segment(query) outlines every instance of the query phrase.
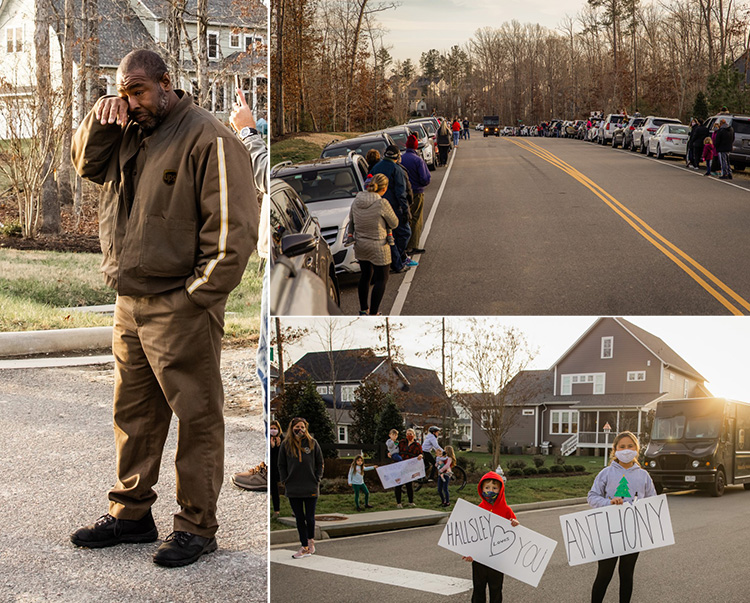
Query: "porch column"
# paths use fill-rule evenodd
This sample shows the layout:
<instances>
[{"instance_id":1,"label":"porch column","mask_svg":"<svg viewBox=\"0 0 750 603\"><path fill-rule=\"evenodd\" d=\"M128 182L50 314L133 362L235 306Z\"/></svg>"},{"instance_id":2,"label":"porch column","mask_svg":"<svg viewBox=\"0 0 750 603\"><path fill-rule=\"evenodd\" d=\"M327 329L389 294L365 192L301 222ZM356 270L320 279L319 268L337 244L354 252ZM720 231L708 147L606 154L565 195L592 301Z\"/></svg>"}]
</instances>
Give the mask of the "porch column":
<instances>
[{"instance_id":1,"label":"porch column","mask_svg":"<svg viewBox=\"0 0 750 603\"><path fill-rule=\"evenodd\" d=\"M639 439L641 437L642 429L642 411L639 407L638 412L638 428L637 426L638 431L638 435Z\"/></svg>"},{"instance_id":2,"label":"porch column","mask_svg":"<svg viewBox=\"0 0 750 603\"><path fill-rule=\"evenodd\" d=\"M599 422L600 424L599 415L600 410L597 410L596 413L596 442L595 442L598 446L599 442Z\"/></svg>"}]
</instances>

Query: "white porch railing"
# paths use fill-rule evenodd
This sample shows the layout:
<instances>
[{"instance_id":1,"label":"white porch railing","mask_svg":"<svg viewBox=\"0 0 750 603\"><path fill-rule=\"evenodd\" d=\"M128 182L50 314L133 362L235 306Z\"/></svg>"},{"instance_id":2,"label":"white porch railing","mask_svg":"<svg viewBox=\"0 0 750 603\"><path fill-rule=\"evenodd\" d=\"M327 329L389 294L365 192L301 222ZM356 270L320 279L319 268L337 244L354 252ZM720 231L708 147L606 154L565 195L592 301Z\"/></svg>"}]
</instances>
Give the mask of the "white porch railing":
<instances>
[{"instance_id":1,"label":"white porch railing","mask_svg":"<svg viewBox=\"0 0 750 603\"><path fill-rule=\"evenodd\" d=\"M617 434L613 430L609 433L603 432L580 432L577 434L578 438L578 446L585 448L607 448L612 445L613 440ZM635 434L640 438L643 434Z\"/></svg>"},{"instance_id":2,"label":"white porch railing","mask_svg":"<svg viewBox=\"0 0 750 603\"><path fill-rule=\"evenodd\" d=\"M564 442L561 445L561 454L564 456L568 456L573 453L577 449L579 441L579 434L574 434Z\"/></svg>"}]
</instances>

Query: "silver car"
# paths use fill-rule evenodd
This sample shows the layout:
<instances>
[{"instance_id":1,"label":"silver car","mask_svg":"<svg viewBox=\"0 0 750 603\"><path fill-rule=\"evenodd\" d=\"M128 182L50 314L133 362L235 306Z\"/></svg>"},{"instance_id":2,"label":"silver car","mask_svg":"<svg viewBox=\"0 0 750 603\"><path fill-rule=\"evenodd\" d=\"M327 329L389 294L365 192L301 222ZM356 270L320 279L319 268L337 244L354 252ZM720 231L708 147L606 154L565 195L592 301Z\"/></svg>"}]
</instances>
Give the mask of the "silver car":
<instances>
[{"instance_id":1,"label":"silver car","mask_svg":"<svg viewBox=\"0 0 750 603\"><path fill-rule=\"evenodd\" d=\"M631 147L632 152L639 148L642 154L647 154L649 138L663 125L667 123L679 124L683 123L679 119L648 116L641 126L637 128L633 131L633 143Z\"/></svg>"},{"instance_id":2,"label":"silver car","mask_svg":"<svg viewBox=\"0 0 750 603\"><path fill-rule=\"evenodd\" d=\"M685 157L687 153L687 143L689 136L689 126L676 124L664 124L649 138L647 150L647 156L656 155L657 159L660 159L667 155L675 155Z\"/></svg>"}]
</instances>

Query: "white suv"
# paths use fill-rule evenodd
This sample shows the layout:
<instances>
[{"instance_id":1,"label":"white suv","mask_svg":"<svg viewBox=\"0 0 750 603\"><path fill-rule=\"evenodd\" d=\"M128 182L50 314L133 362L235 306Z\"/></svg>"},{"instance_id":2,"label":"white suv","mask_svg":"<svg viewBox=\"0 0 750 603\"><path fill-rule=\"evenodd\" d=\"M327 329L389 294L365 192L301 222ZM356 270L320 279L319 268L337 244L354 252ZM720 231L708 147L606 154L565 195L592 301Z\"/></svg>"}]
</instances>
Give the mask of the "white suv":
<instances>
[{"instance_id":1,"label":"white suv","mask_svg":"<svg viewBox=\"0 0 750 603\"><path fill-rule=\"evenodd\" d=\"M651 136L663 125L667 123L681 124L682 123L679 119L648 116L642 124L633 131L633 143L631 147L632 152L639 148L642 154L646 154L648 149L648 142Z\"/></svg>"},{"instance_id":2,"label":"white suv","mask_svg":"<svg viewBox=\"0 0 750 603\"><path fill-rule=\"evenodd\" d=\"M606 145L612 141L614 131L616 127L627 119L624 114L609 114L601 124L599 130L597 142L601 145Z\"/></svg>"}]
</instances>

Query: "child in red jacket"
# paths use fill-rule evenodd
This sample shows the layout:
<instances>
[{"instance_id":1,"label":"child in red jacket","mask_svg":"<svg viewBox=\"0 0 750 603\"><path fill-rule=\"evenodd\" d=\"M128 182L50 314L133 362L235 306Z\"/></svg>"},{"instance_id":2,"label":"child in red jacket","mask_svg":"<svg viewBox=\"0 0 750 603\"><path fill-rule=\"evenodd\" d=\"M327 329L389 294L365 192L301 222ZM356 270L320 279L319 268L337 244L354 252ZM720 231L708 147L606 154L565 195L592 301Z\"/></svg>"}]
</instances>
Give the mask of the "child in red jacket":
<instances>
[{"instance_id":1,"label":"child in red jacket","mask_svg":"<svg viewBox=\"0 0 750 603\"><path fill-rule=\"evenodd\" d=\"M717 155L713 142L711 137L706 137L704 141L704 146L703 151L702 158L706 163L707 168L704 176L710 176L711 174L712 161Z\"/></svg>"},{"instance_id":2,"label":"child in red jacket","mask_svg":"<svg viewBox=\"0 0 750 603\"><path fill-rule=\"evenodd\" d=\"M482 500L479 507L510 520L512 526L516 527L519 523L513 511L506 503L504 489L504 483L502 479L497 473L490 471L483 476L478 485L478 492ZM502 603L502 593L504 574L494 569L474 561L472 557L463 557L463 560L472 562L472 572L473 590L471 603L486 603L486 589L489 585L490 597L490 603Z\"/></svg>"}]
</instances>

